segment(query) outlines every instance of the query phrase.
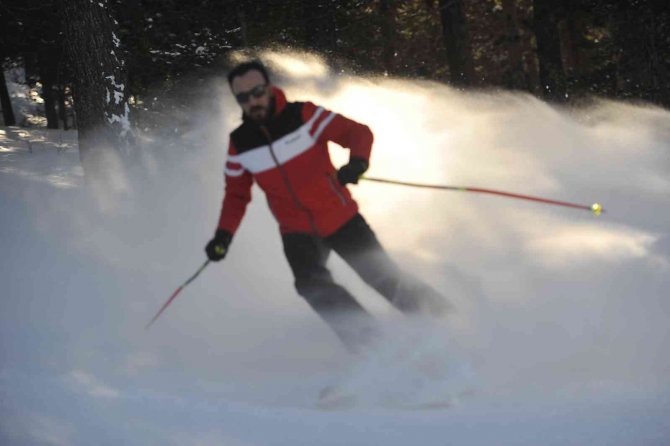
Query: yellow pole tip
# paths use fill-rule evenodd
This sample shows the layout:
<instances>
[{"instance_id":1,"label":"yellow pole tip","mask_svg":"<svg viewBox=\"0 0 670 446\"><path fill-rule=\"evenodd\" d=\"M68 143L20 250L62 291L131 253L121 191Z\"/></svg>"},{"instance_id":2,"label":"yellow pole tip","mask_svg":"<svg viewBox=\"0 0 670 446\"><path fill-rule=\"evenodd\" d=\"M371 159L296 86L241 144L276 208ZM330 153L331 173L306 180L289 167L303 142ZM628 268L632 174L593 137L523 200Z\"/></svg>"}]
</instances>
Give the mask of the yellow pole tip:
<instances>
[{"instance_id":1,"label":"yellow pole tip","mask_svg":"<svg viewBox=\"0 0 670 446\"><path fill-rule=\"evenodd\" d=\"M591 207L592 212L597 216L601 215L604 211L604 210L601 204L597 203L594 203Z\"/></svg>"}]
</instances>

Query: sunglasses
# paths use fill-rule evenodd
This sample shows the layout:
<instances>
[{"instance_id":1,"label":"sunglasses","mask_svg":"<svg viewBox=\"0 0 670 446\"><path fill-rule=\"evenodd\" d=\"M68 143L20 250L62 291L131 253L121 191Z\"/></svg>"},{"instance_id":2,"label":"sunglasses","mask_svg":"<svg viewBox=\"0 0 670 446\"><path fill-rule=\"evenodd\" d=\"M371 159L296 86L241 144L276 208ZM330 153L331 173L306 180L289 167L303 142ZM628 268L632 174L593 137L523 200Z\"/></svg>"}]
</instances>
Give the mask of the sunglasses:
<instances>
[{"instance_id":1,"label":"sunglasses","mask_svg":"<svg viewBox=\"0 0 670 446\"><path fill-rule=\"evenodd\" d=\"M241 92L234 95L238 103L242 104L248 102L251 97L258 98L262 97L266 93L267 89L267 84L261 84L246 92Z\"/></svg>"}]
</instances>

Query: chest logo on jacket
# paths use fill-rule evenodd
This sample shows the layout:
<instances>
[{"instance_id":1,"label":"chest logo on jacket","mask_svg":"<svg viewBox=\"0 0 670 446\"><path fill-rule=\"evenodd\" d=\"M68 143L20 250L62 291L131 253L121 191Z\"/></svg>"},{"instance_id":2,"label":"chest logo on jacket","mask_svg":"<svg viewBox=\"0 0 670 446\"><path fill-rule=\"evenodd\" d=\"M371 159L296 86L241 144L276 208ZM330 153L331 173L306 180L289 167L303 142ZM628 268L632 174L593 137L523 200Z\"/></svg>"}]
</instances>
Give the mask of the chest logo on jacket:
<instances>
[{"instance_id":1,"label":"chest logo on jacket","mask_svg":"<svg viewBox=\"0 0 670 446\"><path fill-rule=\"evenodd\" d=\"M308 121L294 131L272 142L272 149L279 163L283 164L313 148L319 137L326 127L336 115L335 113L327 112L320 106ZM230 156L228 162L241 165L243 169L231 169L226 166L226 174L233 176L241 176L245 168L254 175L278 167L270 151L270 144L266 144L249 150L238 155ZM312 134L314 124L324 112L328 113Z\"/></svg>"}]
</instances>

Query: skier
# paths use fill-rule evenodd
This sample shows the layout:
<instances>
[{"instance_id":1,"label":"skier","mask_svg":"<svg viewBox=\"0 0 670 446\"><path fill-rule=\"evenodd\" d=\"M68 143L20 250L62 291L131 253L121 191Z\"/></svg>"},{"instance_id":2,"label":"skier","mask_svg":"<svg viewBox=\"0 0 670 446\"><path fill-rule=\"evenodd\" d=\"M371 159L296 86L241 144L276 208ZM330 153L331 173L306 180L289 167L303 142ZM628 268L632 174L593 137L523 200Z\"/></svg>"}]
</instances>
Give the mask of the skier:
<instances>
[{"instance_id":1,"label":"skier","mask_svg":"<svg viewBox=\"0 0 670 446\"><path fill-rule=\"evenodd\" d=\"M373 136L368 127L310 102L287 102L284 92L271 83L266 68L257 60L236 65L228 75L229 85L243 112L242 124L231 133L225 170L225 191L218 226L214 237L205 247L208 258L218 262L225 257L251 198L251 189L254 179L265 193L270 208L279 225L285 255L294 276L296 290L330 327L350 351L359 352L373 341L377 334L372 317L345 288L335 282L325 264L331 249L343 258L363 280L403 313L441 315L450 309L448 302L432 288L401 271L389 257L358 210L358 206L345 186L356 183L368 168ZM337 170L332 166L327 147L328 140L350 150L349 162Z\"/></svg>"}]
</instances>

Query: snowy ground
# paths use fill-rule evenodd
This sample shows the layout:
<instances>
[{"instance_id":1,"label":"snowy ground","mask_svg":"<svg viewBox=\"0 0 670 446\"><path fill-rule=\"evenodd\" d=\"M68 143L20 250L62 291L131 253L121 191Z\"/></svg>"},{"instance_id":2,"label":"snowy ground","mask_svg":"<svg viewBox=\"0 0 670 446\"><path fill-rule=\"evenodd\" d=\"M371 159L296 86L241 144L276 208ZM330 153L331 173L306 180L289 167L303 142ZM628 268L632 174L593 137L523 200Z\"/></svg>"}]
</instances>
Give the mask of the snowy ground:
<instances>
[{"instance_id":1,"label":"snowy ground","mask_svg":"<svg viewBox=\"0 0 670 446\"><path fill-rule=\"evenodd\" d=\"M238 122L238 113L223 83L214 92L224 105L219 111L193 104L202 124L183 137L188 150L160 150L160 141L153 141L143 160L143 180L118 177L118 191L86 193L73 132L0 128L1 291L0 312L0 444L15 445L410 445L670 445L670 113L661 109L607 102L576 110L559 110L525 95L504 93L460 93L436 84L335 77L315 59L270 56L291 99L311 99L370 125L377 136L369 175L411 181L492 188L590 204L599 200L608 212L599 219L587 212L466 193L413 190L368 182L352 188L364 214L397 260L448 295L459 310L452 318L433 324L402 319L334 257L331 264L335 273L383 323L390 333L388 343L366 364L353 364L332 335L294 292L275 225L259 189L225 262L208 267L148 332L143 327L161 304L204 260L203 247L214 231L222 190L222 167L227 132ZM353 408L325 412L314 407L322 384L337 380L357 392L361 403ZM389 393L425 399L433 391L452 397L450 408L426 411L392 409L380 403ZM435 384L425 384L426 369L440 372ZM346 154L334 146L333 154L341 163Z\"/></svg>"}]
</instances>

